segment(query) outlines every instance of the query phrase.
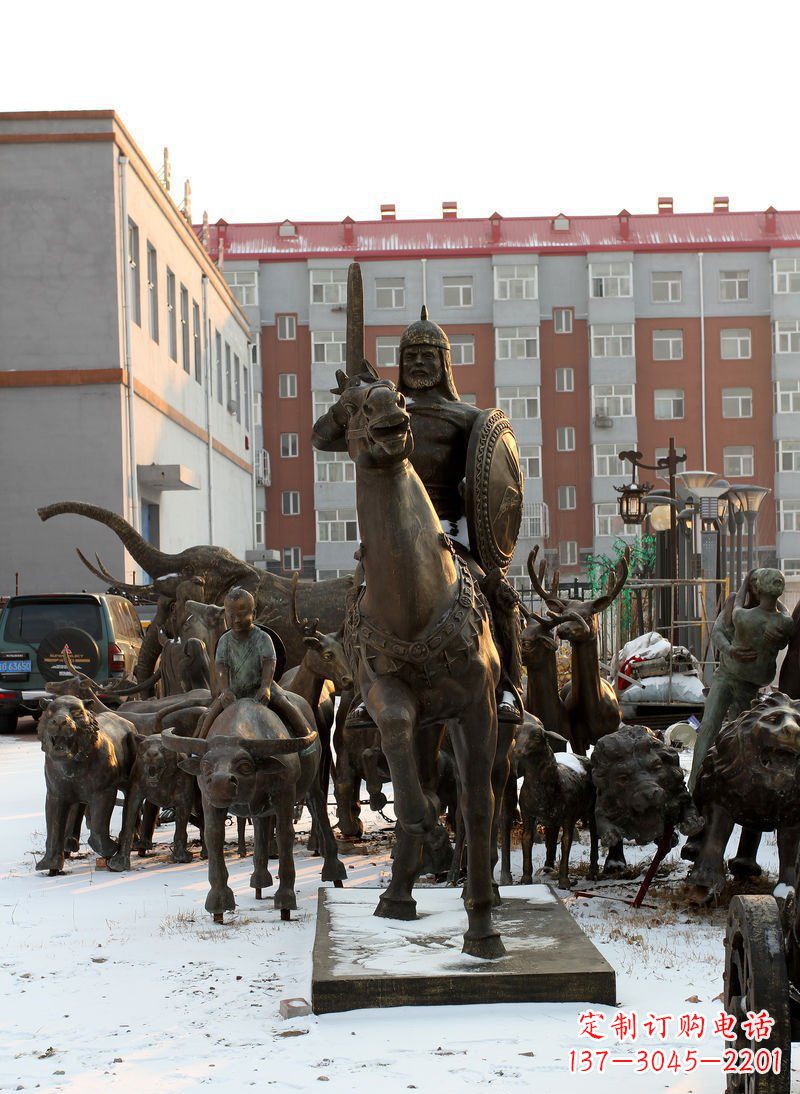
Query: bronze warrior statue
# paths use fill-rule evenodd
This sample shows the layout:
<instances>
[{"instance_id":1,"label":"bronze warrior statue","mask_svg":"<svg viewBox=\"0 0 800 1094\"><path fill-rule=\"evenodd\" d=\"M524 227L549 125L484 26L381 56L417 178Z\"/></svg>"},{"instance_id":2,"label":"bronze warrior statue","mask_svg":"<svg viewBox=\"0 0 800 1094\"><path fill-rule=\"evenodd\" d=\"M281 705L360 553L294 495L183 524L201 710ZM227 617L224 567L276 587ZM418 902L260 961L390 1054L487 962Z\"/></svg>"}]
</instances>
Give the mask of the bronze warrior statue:
<instances>
[{"instance_id":1,"label":"bronze warrior statue","mask_svg":"<svg viewBox=\"0 0 800 1094\"><path fill-rule=\"evenodd\" d=\"M425 306L419 321L411 324L401 336L398 390L405 398L405 407L410 415L413 444L410 462L424 485L438 517L457 554L465 561L491 607L495 639L500 656L502 674L497 696L499 721L514 723L522 722L519 598L493 560L477 557L476 544L469 542L465 501L467 457L474 426L485 413L460 399L453 374L449 341L443 329L428 319ZM336 403L314 426L312 444L323 451L347 451L346 416L341 403ZM511 495L494 519L504 522L503 532L513 548L518 528L521 494L521 483L517 495L512 487L505 492ZM347 723L351 725L371 724L364 704L356 697Z\"/></svg>"}]
</instances>

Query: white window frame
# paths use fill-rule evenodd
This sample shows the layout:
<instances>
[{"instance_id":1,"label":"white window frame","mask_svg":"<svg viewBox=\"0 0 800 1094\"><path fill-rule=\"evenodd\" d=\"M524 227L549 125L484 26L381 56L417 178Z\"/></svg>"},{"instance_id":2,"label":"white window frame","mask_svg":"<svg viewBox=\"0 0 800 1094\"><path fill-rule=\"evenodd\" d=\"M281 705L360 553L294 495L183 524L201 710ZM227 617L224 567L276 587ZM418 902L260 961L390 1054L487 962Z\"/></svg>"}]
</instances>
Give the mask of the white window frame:
<instances>
[{"instance_id":1,"label":"white window frame","mask_svg":"<svg viewBox=\"0 0 800 1094\"><path fill-rule=\"evenodd\" d=\"M590 296L594 299L615 299L632 297L633 273L633 267L632 262L596 262L589 264L589 288Z\"/></svg>"},{"instance_id":2,"label":"white window frame","mask_svg":"<svg viewBox=\"0 0 800 1094\"><path fill-rule=\"evenodd\" d=\"M778 530L781 532L800 532L800 499L780 499L778 503Z\"/></svg>"},{"instance_id":3,"label":"white window frame","mask_svg":"<svg viewBox=\"0 0 800 1094\"><path fill-rule=\"evenodd\" d=\"M542 470L541 445L519 445L520 464L523 474L523 479L536 479L541 478Z\"/></svg>"},{"instance_id":4,"label":"white window frame","mask_svg":"<svg viewBox=\"0 0 800 1094\"><path fill-rule=\"evenodd\" d=\"M265 540L266 514L264 510L257 510L255 514L255 542L256 546L265 546Z\"/></svg>"},{"instance_id":5,"label":"white window frame","mask_svg":"<svg viewBox=\"0 0 800 1094\"><path fill-rule=\"evenodd\" d=\"M751 359L752 353L752 333L750 328L723 328L720 332L720 355L722 360L740 360Z\"/></svg>"},{"instance_id":6,"label":"white window frame","mask_svg":"<svg viewBox=\"0 0 800 1094\"><path fill-rule=\"evenodd\" d=\"M314 455L314 482L327 484L336 483L355 482L355 465L347 452L331 452L315 450Z\"/></svg>"},{"instance_id":7,"label":"white window frame","mask_svg":"<svg viewBox=\"0 0 800 1094\"><path fill-rule=\"evenodd\" d=\"M800 294L800 258L774 258L773 263L773 286L775 294Z\"/></svg>"},{"instance_id":8,"label":"white window frame","mask_svg":"<svg viewBox=\"0 0 800 1094\"><path fill-rule=\"evenodd\" d=\"M723 476L730 480L736 480L754 477L754 446L725 446L723 450Z\"/></svg>"},{"instance_id":9,"label":"white window frame","mask_svg":"<svg viewBox=\"0 0 800 1094\"><path fill-rule=\"evenodd\" d=\"M276 314L276 326L277 340L282 341L292 341L296 340L297 318L295 314L287 313L285 314Z\"/></svg>"},{"instance_id":10,"label":"white window frame","mask_svg":"<svg viewBox=\"0 0 800 1094\"><path fill-rule=\"evenodd\" d=\"M600 384L592 386L592 415L616 418L635 417L635 384Z\"/></svg>"},{"instance_id":11,"label":"white window frame","mask_svg":"<svg viewBox=\"0 0 800 1094\"><path fill-rule=\"evenodd\" d=\"M684 418L685 404L685 393L683 389L655 389L654 394L654 420L680 420Z\"/></svg>"},{"instance_id":12,"label":"white window frame","mask_svg":"<svg viewBox=\"0 0 800 1094\"><path fill-rule=\"evenodd\" d=\"M565 366L555 369L555 389L557 393L569 393L574 392L574 368Z\"/></svg>"},{"instance_id":13,"label":"white window frame","mask_svg":"<svg viewBox=\"0 0 800 1094\"><path fill-rule=\"evenodd\" d=\"M578 565L578 544L576 540L559 541L559 566L574 566Z\"/></svg>"},{"instance_id":14,"label":"white window frame","mask_svg":"<svg viewBox=\"0 0 800 1094\"><path fill-rule=\"evenodd\" d=\"M800 380L783 380L774 382L774 413L779 414L787 414L800 413Z\"/></svg>"},{"instance_id":15,"label":"white window frame","mask_svg":"<svg viewBox=\"0 0 800 1094\"><path fill-rule=\"evenodd\" d=\"M782 558L780 564L780 568L785 576L800 576L800 558Z\"/></svg>"},{"instance_id":16,"label":"white window frame","mask_svg":"<svg viewBox=\"0 0 800 1094\"><path fill-rule=\"evenodd\" d=\"M753 417L753 392L751 388L723 388L721 393L722 415L723 419L748 419Z\"/></svg>"},{"instance_id":17,"label":"white window frame","mask_svg":"<svg viewBox=\"0 0 800 1094\"><path fill-rule=\"evenodd\" d=\"M800 320L776 320L773 325L773 349L776 354L795 353L800 352Z\"/></svg>"},{"instance_id":18,"label":"white window frame","mask_svg":"<svg viewBox=\"0 0 800 1094\"><path fill-rule=\"evenodd\" d=\"M775 467L776 473L783 472L795 473L800 471L800 440L780 440L775 442L775 448L776 460Z\"/></svg>"},{"instance_id":19,"label":"white window frame","mask_svg":"<svg viewBox=\"0 0 800 1094\"><path fill-rule=\"evenodd\" d=\"M554 334L573 334L574 309L571 307L554 307L552 312L553 318L553 326Z\"/></svg>"},{"instance_id":20,"label":"white window frame","mask_svg":"<svg viewBox=\"0 0 800 1094\"><path fill-rule=\"evenodd\" d=\"M499 386L496 390L497 407L511 420L534 420L540 417L540 388L536 385Z\"/></svg>"},{"instance_id":21,"label":"white window frame","mask_svg":"<svg viewBox=\"0 0 800 1094\"><path fill-rule=\"evenodd\" d=\"M526 263L522 264L506 264L494 266L494 300L534 300L538 298L538 268L536 264Z\"/></svg>"},{"instance_id":22,"label":"white window frame","mask_svg":"<svg viewBox=\"0 0 800 1094\"><path fill-rule=\"evenodd\" d=\"M296 490L287 490L281 492L281 514L284 516L300 516L300 491Z\"/></svg>"},{"instance_id":23,"label":"white window frame","mask_svg":"<svg viewBox=\"0 0 800 1094\"><path fill-rule=\"evenodd\" d=\"M232 270L232 279L228 283L232 293L241 306L258 306L258 271Z\"/></svg>"},{"instance_id":24,"label":"white window frame","mask_svg":"<svg viewBox=\"0 0 800 1094\"><path fill-rule=\"evenodd\" d=\"M316 364L346 365L346 331L341 330L312 332L312 362Z\"/></svg>"},{"instance_id":25,"label":"white window frame","mask_svg":"<svg viewBox=\"0 0 800 1094\"><path fill-rule=\"evenodd\" d=\"M496 359L501 360L534 360L539 358L539 331L537 326L522 326L520 327L509 327L495 328Z\"/></svg>"},{"instance_id":26,"label":"white window frame","mask_svg":"<svg viewBox=\"0 0 800 1094\"><path fill-rule=\"evenodd\" d=\"M451 363L454 367L458 366L475 364L475 336L472 334L454 334L449 337L451 352Z\"/></svg>"},{"instance_id":27,"label":"white window frame","mask_svg":"<svg viewBox=\"0 0 800 1094\"><path fill-rule=\"evenodd\" d=\"M400 337L394 336L378 336L376 339L376 366L379 368L395 368L399 367L400 353L399 355Z\"/></svg>"},{"instance_id":28,"label":"white window frame","mask_svg":"<svg viewBox=\"0 0 800 1094\"><path fill-rule=\"evenodd\" d=\"M253 395L253 420L254 428L261 428L263 425L263 401L261 392L256 391Z\"/></svg>"},{"instance_id":29,"label":"white window frame","mask_svg":"<svg viewBox=\"0 0 800 1094\"><path fill-rule=\"evenodd\" d=\"M556 434L556 450L559 452L568 452L575 451L576 434L575 427L571 426L557 427Z\"/></svg>"},{"instance_id":30,"label":"white window frame","mask_svg":"<svg viewBox=\"0 0 800 1094\"><path fill-rule=\"evenodd\" d=\"M577 509L577 489L575 485L569 484L558 486L558 508L562 511L567 511Z\"/></svg>"},{"instance_id":31,"label":"white window frame","mask_svg":"<svg viewBox=\"0 0 800 1094\"><path fill-rule=\"evenodd\" d=\"M405 277L375 277L375 306L377 310L393 310L405 308Z\"/></svg>"},{"instance_id":32,"label":"white window frame","mask_svg":"<svg viewBox=\"0 0 800 1094\"><path fill-rule=\"evenodd\" d=\"M453 275L443 276L442 283L442 306L448 308L464 308L473 306L474 292L473 284L474 280L473 275Z\"/></svg>"},{"instance_id":33,"label":"white window frame","mask_svg":"<svg viewBox=\"0 0 800 1094\"><path fill-rule=\"evenodd\" d=\"M638 525L625 525L619 513L618 503L614 501L594 503L594 534L598 537L611 538L619 536L638 536L641 531Z\"/></svg>"},{"instance_id":34,"label":"white window frame","mask_svg":"<svg viewBox=\"0 0 800 1094\"><path fill-rule=\"evenodd\" d=\"M346 304L347 282L347 268L310 269L310 303L331 306L341 306Z\"/></svg>"},{"instance_id":35,"label":"white window frame","mask_svg":"<svg viewBox=\"0 0 800 1094\"><path fill-rule=\"evenodd\" d=\"M591 355L598 358L607 357L625 358L634 356L635 350L635 344L634 325L627 323L614 323L610 324L595 324L591 326Z\"/></svg>"},{"instance_id":36,"label":"white window frame","mask_svg":"<svg viewBox=\"0 0 800 1094\"><path fill-rule=\"evenodd\" d=\"M682 271L670 271L652 270L651 275L651 303L680 303L682 299ZM658 287L664 287L665 291L662 295L656 291Z\"/></svg>"},{"instance_id":37,"label":"white window frame","mask_svg":"<svg viewBox=\"0 0 800 1094\"><path fill-rule=\"evenodd\" d=\"M750 269L738 269L734 270L719 270L719 302L736 302L749 300L750 286Z\"/></svg>"},{"instance_id":38,"label":"white window frame","mask_svg":"<svg viewBox=\"0 0 800 1094\"><path fill-rule=\"evenodd\" d=\"M523 512L520 526L519 539L526 540L540 540L546 538L549 534L549 511L545 502L530 502L523 505Z\"/></svg>"},{"instance_id":39,"label":"white window frame","mask_svg":"<svg viewBox=\"0 0 800 1094\"><path fill-rule=\"evenodd\" d=\"M652 332L652 356L654 361L682 360L684 356L684 329L659 329Z\"/></svg>"},{"instance_id":40,"label":"white window frame","mask_svg":"<svg viewBox=\"0 0 800 1094\"><path fill-rule=\"evenodd\" d=\"M279 388L278 397L281 399L294 399L298 397L297 392L297 373L281 373L278 378L279 380Z\"/></svg>"},{"instance_id":41,"label":"white window frame","mask_svg":"<svg viewBox=\"0 0 800 1094\"><path fill-rule=\"evenodd\" d=\"M604 442L592 445L592 458L593 476L597 478L613 478L625 475L625 465L619 458L619 453L626 450L625 443ZM613 451L598 451L608 449Z\"/></svg>"},{"instance_id":42,"label":"white window frame","mask_svg":"<svg viewBox=\"0 0 800 1094\"><path fill-rule=\"evenodd\" d=\"M337 542L358 543L358 535L357 514L355 509L345 508L334 508L330 509L317 509L316 514L316 538L319 543L333 543Z\"/></svg>"},{"instance_id":43,"label":"white window frame","mask_svg":"<svg viewBox=\"0 0 800 1094\"><path fill-rule=\"evenodd\" d=\"M326 391L314 390L312 393L312 405L313 421L316 422L328 412L337 400L337 397L332 392Z\"/></svg>"},{"instance_id":44,"label":"white window frame","mask_svg":"<svg viewBox=\"0 0 800 1094\"><path fill-rule=\"evenodd\" d=\"M280 433L280 457L286 459L299 457L299 434L295 432Z\"/></svg>"},{"instance_id":45,"label":"white window frame","mask_svg":"<svg viewBox=\"0 0 800 1094\"><path fill-rule=\"evenodd\" d=\"M159 343L158 286L158 255L156 249L148 239L146 243L147 255L147 282L149 325L150 336L154 342Z\"/></svg>"},{"instance_id":46,"label":"white window frame","mask_svg":"<svg viewBox=\"0 0 800 1094\"><path fill-rule=\"evenodd\" d=\"M284 547L282 551L282 567L285 572L297 572L302 570L302 550L300 546L293 546L291 547Z\"/></svg>"}]
</instances>

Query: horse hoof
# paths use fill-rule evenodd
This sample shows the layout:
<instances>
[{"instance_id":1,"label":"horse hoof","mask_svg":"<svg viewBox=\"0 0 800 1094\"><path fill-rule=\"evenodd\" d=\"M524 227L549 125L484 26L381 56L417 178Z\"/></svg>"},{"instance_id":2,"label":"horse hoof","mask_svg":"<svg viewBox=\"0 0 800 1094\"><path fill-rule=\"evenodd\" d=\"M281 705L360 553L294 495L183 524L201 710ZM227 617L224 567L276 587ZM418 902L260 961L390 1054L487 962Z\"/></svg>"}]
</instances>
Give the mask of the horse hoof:
<instances>
[{"instance_id":1,"label":"horse hoof","mask_svg":"<svg viewBox=\"0 0 800 1094\"><path fill-rule=\"evenodd\" d=\"M262 889L260 888L256 888L255 891L255 899L257 900L261 900L262 898Z\"/></svg>"},{"instance_id":2,"label":"horse hoof","mask_svg":"<svg viewBox=\"0 0 800 1094\"><path fill-rule=\"evenodd\" d=\"M508 886L513 884L513 879L511 874L507 872L502 872L500 876L499 884L502 886Z\"/></svg>"},{"instance_id":3,"label":"horse hoof","mask_svg":"<svg viewBox=\"0 0 800 1094\"><path fill-rule=\"evenodd\" d=\"M753 857L738 856L738 855L728 861L728 869L732 875L738 878L756 878L762 876L762 869Z\"/></svg>"},{"instance_id":4,"label":"horse hoof","mask_svg":"<svg viewBox=\"0 0 800 1094\"><path fill-rule=\"evenodd\" d=\"M408 921L416 920L416 903L413 899L409 900L395 900L381 896L377 906L373 914L378 917Z\"/></svg>"},{"instance_id":5,"label":"horse hoof","mask_svg":"<svg viewBox=\"0 0 800 1094\"><path fill-rule=\"evenodd\" d=\"M280 911L282 921L291 921L291 910L285 908Z\"/></svg>"},{"instance_id":6,"label":"horse hoof","mask_svg":"<svg viewBox=\"0 0 800 1094\"><path fill-rule=\"evenodd\" d=\"M216 924L223 924L223 913L219 912L217 913L213 913L213 922Z\"/></svg>"},{"instance_id":7,"label":"horse hoof","mask_svg":"<svg viewBox=\"0 0 800 1094\"><path fill-rule=\"evenodd\" d=\"M370 808L375 811L379 811L386 807L388 800L383 792L371 793L369 800Z\"/></svg>"},{"instance_id":8,"label":"horse hoof","mask_svg":"<svg viewBox=\"0 0 800 1094\"><path fill-rule=\"evenodd\" d=\"M467 932L464 937L462 953L487 960L499 958L506 955L506 951L500 935L497 933L479 938L471 938Z\"/></svg>"},{"instance_id":9,"label":"horse hoof","mask_svg":"<svg viewBox=\"0 0 800 1094\"><path fill-rule=\"evenodd\" d=\"M533 883L532 875L523 875L520 881L520 885L532 885Z\"/></svg>"},{"instance_id":10,"label":"horse hoof","mask_svg":"<svg viewBox=\"0 0 800 1094\"><path fill-rule=\"evenodd\" d=\"M344 882L338 879L333 882L334 887L340 889L344 887Z\"/></svg>"}]
</instances>

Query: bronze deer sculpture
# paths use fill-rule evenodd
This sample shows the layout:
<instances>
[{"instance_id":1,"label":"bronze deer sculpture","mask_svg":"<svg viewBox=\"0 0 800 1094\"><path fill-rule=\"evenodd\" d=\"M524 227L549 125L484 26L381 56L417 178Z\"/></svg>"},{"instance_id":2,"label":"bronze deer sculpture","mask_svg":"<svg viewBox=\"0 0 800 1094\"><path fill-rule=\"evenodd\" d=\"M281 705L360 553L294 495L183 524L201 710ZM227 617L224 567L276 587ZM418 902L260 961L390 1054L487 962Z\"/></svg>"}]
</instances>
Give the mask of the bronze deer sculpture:
<instances>
[{"instance_id":1,"label":"bronze deer sculpture","mask_svg":"<svg viewBox=\"0 0 800 1094\"><path fill-rule=\"evenodd\" d=\"M345 645L370 717L376 724L392 778L398 827L391 882L374 913L385 918L416 919L412 888L419 867L423 835L438 823L439 803L435 793L437 762L446 725L449 729L462 785L462 803L468 846L468 875L465 896L468 924L462 951L485 959L506 953L492 919L492 843L496 838L495 800L500 798L508 773L507 749L499 749L495 691L500 679L500 660L491 634L487 605L466 567L458 561L446 537L425 487L408 459L414 443L404 396L372 370L368 377L349 377L339 372L338 407L347 423L347 448L356 465L357 510L362 541L361 559L366 582L356 596L345 623Z\"/></svg>"}]
</instances>

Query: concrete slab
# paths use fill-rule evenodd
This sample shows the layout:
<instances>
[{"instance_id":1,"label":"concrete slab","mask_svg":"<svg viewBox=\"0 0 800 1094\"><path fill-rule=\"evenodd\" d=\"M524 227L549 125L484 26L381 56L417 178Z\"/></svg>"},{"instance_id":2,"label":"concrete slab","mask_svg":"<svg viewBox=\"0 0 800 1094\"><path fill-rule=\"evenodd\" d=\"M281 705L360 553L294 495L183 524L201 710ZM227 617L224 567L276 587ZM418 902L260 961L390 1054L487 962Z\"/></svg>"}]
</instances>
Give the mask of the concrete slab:
<instances>
[{"instance_id":1,"label":"concrete slab","mask_svg":"<svg viewBox=\"0 0 800 1094\"><path fill-rule=\"evenodd\" d=\"M379 1007L508 1002L589 1002L616 1005L615 973L548 885L502 887L502 905L493 912L507 951L506 957L486 961L460 953L467 919L458 888L415 888L418 919L410 922L377 918L373 914L382 890L377 888L319 889L312 978L312 1008L315 1014Z\"/></svg>"}]
</instances>

